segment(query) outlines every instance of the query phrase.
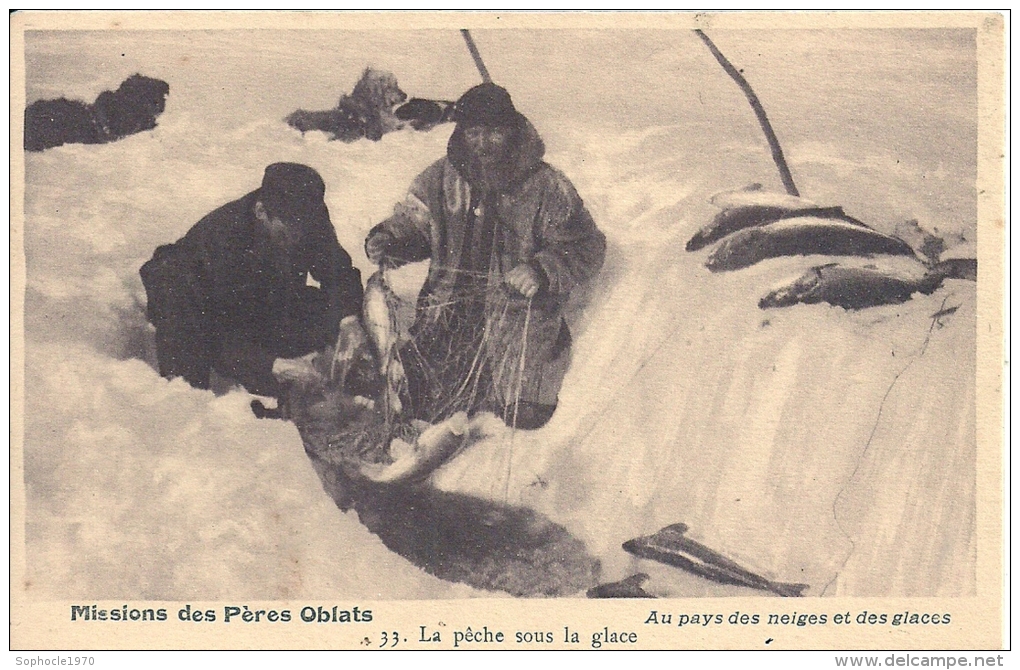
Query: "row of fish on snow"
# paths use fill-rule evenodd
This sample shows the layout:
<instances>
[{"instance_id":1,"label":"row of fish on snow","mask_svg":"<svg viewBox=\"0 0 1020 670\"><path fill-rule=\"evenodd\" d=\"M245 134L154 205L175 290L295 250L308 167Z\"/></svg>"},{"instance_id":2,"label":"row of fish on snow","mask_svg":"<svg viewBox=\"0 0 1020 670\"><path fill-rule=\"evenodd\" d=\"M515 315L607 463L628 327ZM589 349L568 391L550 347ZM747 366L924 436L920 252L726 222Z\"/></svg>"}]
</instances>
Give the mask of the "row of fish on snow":
<instances>
[{"instance_id":1,"label":"row of fish on snow","mask_svg":"<svg viewBox=\"0 0 1020 670\"><path fill-rule=\"evenodd\" d=\"M915 293L932 294L948 279L976 280L977 260L968 256L974 249L961 235L942 237L922 230L914 220L897 226L895 235L886 235L847 215L841 207L822 207L801 197L764 191L758 183L742 190L720 192L710 199L721 211L689 240L685 249L694 253L718 242L704 264L713 272L742 270L767 259L796 256L823 255L840 257L840 261L814 266L801 276L785 281L758 301L761 309L785 307L800 303L827 303L849 310L907 302ZM801 597L809 584L776 582L755 573L686 536L687 525L679 523L624 543L623 548L633 555L680 568L719 583L738 585L787 597ZM619 598L654 597L642 588L650 576L640 572L618 582L601 585L588 591L589 598ZM886 259L879 268L876 257ZM853 257L868 259L855 264Z\"/></svg>"},{"instance_id":2,"label":"row of fish on snow","mask_svg":"<svg viewBox=\"0 0 1020 670\"><path fill-rule=\"evenodd\" d=\"M819 255L873 259L877 256L900 260L895 264L884 263L882 269L872 262L862 265L844 260L812 267L804 274L779 286L760 299L759 307L763 309L824 302L850 310L906 302L916 293L930 295L948 279L977 280L977 259L973 258L974 248L962 235L941 237L925 231L914 220L898 225L894 235L887 235L846 214L841 207L822 207L804 198L762 190L760 183L746 188L718 193L710 199L721 211L687 242L686 250L693 253L719 241L704 263L711 272L741 270L766 259L802 255Z\"/></svg>"}]
</instances>

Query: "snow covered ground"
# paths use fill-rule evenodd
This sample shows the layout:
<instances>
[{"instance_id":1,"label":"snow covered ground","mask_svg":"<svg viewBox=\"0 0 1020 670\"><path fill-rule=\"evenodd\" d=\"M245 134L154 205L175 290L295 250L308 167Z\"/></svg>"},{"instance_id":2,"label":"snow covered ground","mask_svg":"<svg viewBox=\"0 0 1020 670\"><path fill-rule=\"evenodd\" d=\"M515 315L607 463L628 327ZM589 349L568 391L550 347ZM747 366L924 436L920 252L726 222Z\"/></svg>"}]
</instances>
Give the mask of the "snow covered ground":
<instances>
[{"instance_id":1,"label":"snow covered ground","mask_svg":"<svg viewBox=\"0 0 1020 670\"><path fill-rule=\"evenodd\" d=\"M687 254L683 244L714 215L710 194L756 182L781 189L761 133L742 95L693 35L685 32L479 31L474 35L492 73L545 136L549 161L569 174L610 242L607 263L585 306L573 316L574 360L553 422L539 432L502 433L476 445L436 474L435 486L528 505L571 530L601 562L605 582L645 570L656 595L714 595L739 593L627 555L620 543L682 520L694 538L773 579L810 584L809 595L963 595L975 592L975 283L956 280L908 303L855 312L819 305L762 311L756 302L777 283L829 258L775 259L738 272L712 274L702 265L710 250ZM242 390L219 396L162 379L143 359L152 357L138 269L157 245L175 240L206 212L257 187L265 164L283 160L307 163L321 172L338 237L367 277L371 269L361 250L365 232L388 214L416 173L444 153L450 126L347 144L293 131L280 120L294 108L329 109L368 64L392 70L410 95L453 100L478 79L456 31L376 32L155 32L29 33L26 38L27 100L64 95L89 100L136 71L170 82L167 110L155 130L103 146L67 146L25 156L27 557L29 589L50 598L443 598L486 594L435 579L389 551L350 514L341 513L323 491L292 425L254 419ZM837 205L886 233L909 218L938 233L976 240L976 57L973 31L719 31L711 37L745 73L771 116L802 194L821 205ZM421 267L401 270L404 294L413 299Z\"/></svg>"}]
</instances>

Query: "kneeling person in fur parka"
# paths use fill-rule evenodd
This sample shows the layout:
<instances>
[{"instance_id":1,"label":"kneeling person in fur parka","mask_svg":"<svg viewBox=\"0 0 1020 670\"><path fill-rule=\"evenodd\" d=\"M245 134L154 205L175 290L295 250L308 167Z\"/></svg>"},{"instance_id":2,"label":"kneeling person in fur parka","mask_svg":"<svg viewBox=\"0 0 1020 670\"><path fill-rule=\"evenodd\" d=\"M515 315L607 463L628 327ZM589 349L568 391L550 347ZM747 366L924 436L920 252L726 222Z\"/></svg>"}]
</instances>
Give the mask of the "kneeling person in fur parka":
<instances>
[{"instance_id":1,"label":"kneeling person in fur parka","mask_svg":"<svg viewBox=\"0 0 1020 670\"><path fill-rule=\"evenodd\" d=\"M445 155L416 178L405 201L397 205L393 216L371 230L366 240L366 253L371 261L387 268L430 258L430 269L419 298L410 342L401 351L411 411L419 418L434 422L460 411L494 411L510 425L528 429L542 427L552 416L569 362L571 339L562 311L571 292L593 279L604 261L606 242L567 176L543 161L544 145L533 125L516 110L506 90L489 82L470 89L455 105L453 116L456 125Z\"/></svg>"}]
</instances>

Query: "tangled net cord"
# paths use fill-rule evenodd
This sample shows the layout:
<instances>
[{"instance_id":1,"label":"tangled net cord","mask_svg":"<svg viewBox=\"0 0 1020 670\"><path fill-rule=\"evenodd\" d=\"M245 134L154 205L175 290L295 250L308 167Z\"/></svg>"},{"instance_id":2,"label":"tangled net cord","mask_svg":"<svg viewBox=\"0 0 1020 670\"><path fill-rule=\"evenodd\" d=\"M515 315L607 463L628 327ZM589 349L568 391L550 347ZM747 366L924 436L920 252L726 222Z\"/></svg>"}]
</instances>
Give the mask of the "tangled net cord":
<instances>
[{"instance_id":1,"label":"tangled net cord","mask_svg":"<svg viewBox=\"0 0 1020 670\"><path fill-rule=\"evenodd\" d=\"M504 503L508 499L516 427L523 390L532 307L532 298L526 298L520 347L506 347L498 360L486 360L492 352L493 331L506 325L513 298L510 290L501 285L494 287L488 285L490 273L444 267L444 272L476 280L484 286L458 287L451 298L441 303L429 304L426 309L443 311L439 317L446 323L436 322L398 348L395 358L407 371L407 362L400 353L408 345L415 354L415 364L422 376L424 385L430 388L455 389L445 399L431 407L409 407L414 415L416 410L427 409L423 418L433 424L449 417L461 407L470 412L488 408L479 402L479 388L488 363L488 372L501 378L507 371L511 373L512 403L503 402L503 416L512 408L503 493ZM421 340L439 333L450 334L450 320L466 320L465 312L455 313L463 307L482 311L493 297L503 304L498 315L486 314L480 334L468 333L469 347L456 347L464 342L458 337L445 342L447 366L436 360L436 352L442 350L433 339L426 345ZM386 412L387 434L393 437L406 437L406 422L393 420ZM466 370L452 383L444 383L444 370ZM391 292L398 303L394 308L406 307L409 301ZM455 323L454 328L475 328L471 323ZM411 404L423 401L417 398L410 398Z\"/></svg>"}]
</instances>

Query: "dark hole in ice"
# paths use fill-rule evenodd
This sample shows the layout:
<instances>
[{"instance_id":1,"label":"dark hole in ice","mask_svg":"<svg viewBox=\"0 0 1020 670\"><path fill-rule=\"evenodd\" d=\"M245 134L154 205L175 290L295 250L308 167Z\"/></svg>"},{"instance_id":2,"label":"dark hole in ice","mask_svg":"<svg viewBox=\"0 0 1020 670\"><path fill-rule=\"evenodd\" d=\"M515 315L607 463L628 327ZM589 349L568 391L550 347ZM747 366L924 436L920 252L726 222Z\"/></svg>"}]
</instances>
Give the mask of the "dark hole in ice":
<instances>
[{"instance_id":1,"label":"dark hole in ice","mask_svg":"<svg viewBox=\"0 0 1020 670\"><path fill-rule=\"evenodd\" d=\"M425 485L407 487L367 485L353 482L338 469L310 455L326 490L342 510L354 509L362 523L391 550L432 575L448 581L464 583L479 589L504 591L515 596L565 596L582 594L597 584L599 563L588 554L584 545L563 527L531 509L506 505L472 496L441 491Z\"/></svg>"}]
</instances>

